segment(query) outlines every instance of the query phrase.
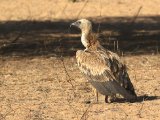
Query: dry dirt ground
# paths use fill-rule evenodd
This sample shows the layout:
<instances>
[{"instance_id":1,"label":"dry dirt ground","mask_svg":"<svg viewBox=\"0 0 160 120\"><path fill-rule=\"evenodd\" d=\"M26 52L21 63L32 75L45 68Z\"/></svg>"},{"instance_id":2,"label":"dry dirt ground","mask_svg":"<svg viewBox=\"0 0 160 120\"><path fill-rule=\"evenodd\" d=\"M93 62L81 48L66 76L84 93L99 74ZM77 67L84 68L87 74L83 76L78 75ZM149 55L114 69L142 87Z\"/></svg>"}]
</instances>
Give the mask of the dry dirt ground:
<instances>
[{"instance_id":1,"label":"dry dirt ground","mask_svg":"<svg viewBox=\"0 0 160 120\"><path fill-rule=\"evenodd\" d=\"M0 63L0 92L1 90L0 99L0 119L3 120L61 120L59 119L69 120L73 119L78 120L82 119L93 120L104 120L108 119L123 120L123 119L134 120L140 119L145 120L158 120L160 116L159 112L160 110L160 96L159 88L160 82L160 73L159 75L160 67L160 55L143 55L141 56L133 56L123 57L129 69L129 73L137 93L139 97L139 101L132 103L121 101L109 104L104 103L104 98L100 94L100 101L97 105L93 103L89 104L86 103L90 100L93 101L95 97L92 87L87 82L78 69L74 57L67 57L63 59L58 58L54 57L46 58L42 57L26 58L1 58ZM139 96L145 96L143 95L148 95L143 99Z\"/></svg>"},{"instance_id":2,"label":"dry dirt ground","mask_svg":"<svg viewBox=\"0 0 160 120\"><path fill-rule=\"evenodd\" d=\"M32 46L27 46L27 48L23 48L22 44L17 44L18 50L14 51L16 49L11 49L5 54L0 53L0 120L140 120L160 120L160 113L160 56L158 53L158 49L155 45L157 52L153 54L125 55L122 58L127 65L129 74L134 85L139 99L133 103L125 102L122 98L113 103L109 104L104 103L104 96L100 95L99 98L99 103L96 104L93 102L95 98L94 94L94 90L77 68L75 57L71 55L66 55L62 57L56 57L56 53L48 55L48 52L52 53L52 51L44 51L48 48L44 45L42 50L39 50L44 53L37 56L37 48L32 50ZM0 43L7 42L12 39L12 35L17 29L13 28L10 32L5 32L10 29L4 25L9 25L12 29L15 21L20 21L24 20L31 21L41 21L48 20L53 21L53 26L55 21L64 20L66 21L84 17L89 17L94 19L94 21L100 22L97 18L108 17L133 17L138 10L140 6L143 6L139 16L153 16L154 20L149 17L146 21L138 20L143 23L142 26L150 32L145 33L143 28L141 32L147 34L151 33L149 40L155 39L159 39L159 36L153 37L159 33L159 23L157 18L160 14L160 0L89 0L89 3L84 0L82 2L72 3L65 0L19 0L1 0L0 7L0 25L2 24L5 29L0 29ZM69 22L65 22L56 32L55 26L54 26L46 30L40 35L41 31L37 24L36 29L32 30L32 34L28 32L17 42L25 41L25 46L35 41L41 41L38 39L47 39L52 40L61 39L61 37L68 37L68 34L63 31L64 27L68 26ZM70 49L69 45L65 43L65 49L66 51ZM79 38L79 35L72 34L71 40L75 36ZM150 31L150 26L154 27L154 30ZM34 52L34 56L26 53ZM80 44L73 41L72 44ZM151 21L151 24L145 24ZM8 21L14 22L10 24ZM41 27L47 29L43 25ZM51 47L49 50L55 49ZM48 27L51 25L47 23ZM144 39L149 38L145 36Z\"/></svg>"},{"instance_id":3,"label":"dry dirt ground","mask_svg":"<svg viewBox=\"0 0 160 120\"><path fill-rule=\"evenodd\" d=\"M0 14L0 19L5 21L6 20L45 20L66 19L76 19L77 17L81 18L86 17L98 17L100 16L105 17L109 17L130 16L132 17L138 10L141 5L143 8L140 14L140 15L144 16L157 15L155 16L160 15L160 10L159 12L160 5L160 1L158 0L106 0L77 0L80 1L85 1L83 2L75 2L77 3L67 2L70 0L44 0L46 1L40 0L13 0L15 1L9 0L1 0L0 6L1 16Z\"/></svg>"}]
</instances>

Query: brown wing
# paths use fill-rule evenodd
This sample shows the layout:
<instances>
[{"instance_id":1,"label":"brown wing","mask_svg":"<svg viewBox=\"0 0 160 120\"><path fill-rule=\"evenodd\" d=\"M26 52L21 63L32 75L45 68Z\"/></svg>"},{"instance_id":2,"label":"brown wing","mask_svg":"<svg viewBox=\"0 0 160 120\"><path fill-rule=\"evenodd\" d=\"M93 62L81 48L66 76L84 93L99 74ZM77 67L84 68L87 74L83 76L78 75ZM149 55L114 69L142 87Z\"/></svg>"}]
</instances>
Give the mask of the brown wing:
<instances>
[{"instance_id":1,"label":"brown wing","mask_svg":"<svg viewBox=\"0 0 160 120\"><path fill-rule=\"evenodd\" d=\"M116 56L113 57L112 54L107 53L103 51L83 51L79 50L78 52L77 50L76 56L78 65L82 73L84 73L90 83L102 94L107 95L111 95L120 94L124 97L128 99L132 99L136 97L135 96L129 93L123 86L119 80L117 80L117 76L114 75L114 72L118 71L116 69L120 67L121 67L121 65L120 63L116 64L118 67L113 68L113 66L114 59L118 60L118 57ZM113 72L112 68L113 69L115 70Z\"/></svg>"},{"instance_id":2,"label":"brown wing","mask_svg":"<svg viewBox=\"0 0 160 120\"><path fill-rule=\"evenodd\" d=\"M113 56L109 58L110 64L111 64L110 68L117 81L120 85L126 89L127 91L128 92L133 95L136 96L137 96L134 89L133 84L132 84L128 74L127 71L125 63L124 65L123 63L120 59L118 55L110 51L107 51L107 54L109 54L109 56Z\"/></svg>"}]
</instances>

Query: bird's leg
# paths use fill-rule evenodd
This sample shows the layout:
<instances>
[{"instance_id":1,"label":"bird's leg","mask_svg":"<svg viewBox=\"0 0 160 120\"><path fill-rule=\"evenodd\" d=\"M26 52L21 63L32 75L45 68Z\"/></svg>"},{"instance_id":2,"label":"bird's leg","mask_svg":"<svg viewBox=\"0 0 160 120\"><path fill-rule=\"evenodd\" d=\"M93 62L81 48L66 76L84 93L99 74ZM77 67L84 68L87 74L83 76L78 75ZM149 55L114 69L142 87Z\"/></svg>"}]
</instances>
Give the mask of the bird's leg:
<instances>
[{"instance_id":1,"label":"bird's leg","mask_svg":"<svg viewBox=\"0 0 160 120\"><path fill-rule=\"evenodd\" d=\"M96 103L100 102L99 101L98 96L98 92L95 88L94 90L95 102Z\"/></svg>"},{"instance_id":2,"label":"bird's leg","mask_svg":"<svg viewBox=\"0 0 160 120\"><path fill-rule=\"evenodd\" d=\"M116 98L116 96L114 95L110 95L112 96L105 96L105 101L106 103L110 103L114 101Z\"/></svg>"},{"instance_id":3,"label":"bird's leg","mask_svg":"<svg viewBox=\"0 0 160 120\"><path fill-rule=\"evenodd\" d=\"M98 91L96 89L96 100L97 104L99 100L98 97Z\"/></svg>"},{"instance_id":4,"label":"bird's leg","mask_svg":"<svg viewBox=\"0 0 160 120\"><path fill-rule=\"evenodd\" d=\"M105 96L105 102L108 103L108 96Z\"/></svg>"},{"instance_id":5,"label":"bird's leg","mask_svg":"<svg viewBox=\"0 0 160 120\"><path fill-rule=\"evenodd\" d=\"M114 96L112 95L113 96L108 96L108 103L109 103L113 102Z\"/></svg>"}]
</instances>

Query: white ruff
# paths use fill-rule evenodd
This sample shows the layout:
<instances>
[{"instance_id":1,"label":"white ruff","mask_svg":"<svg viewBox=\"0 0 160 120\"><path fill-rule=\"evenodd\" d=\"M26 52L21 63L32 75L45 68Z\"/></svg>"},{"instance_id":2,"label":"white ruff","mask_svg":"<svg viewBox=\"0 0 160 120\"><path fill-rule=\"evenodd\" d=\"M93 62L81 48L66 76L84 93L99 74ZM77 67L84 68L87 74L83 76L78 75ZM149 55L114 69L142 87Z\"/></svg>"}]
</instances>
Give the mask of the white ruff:
<instances>
[{"instance_id":1,"label":"white ruff","mask_svg":"<svg viewBox=\"0 0 160 120\"><path fill-rule=\"evenodd\" d=\"M87 49L87 45L88 45L85 33L82 33L81 40L81 41L85 48L86 47Z\"/></svg>"}]
</instances>

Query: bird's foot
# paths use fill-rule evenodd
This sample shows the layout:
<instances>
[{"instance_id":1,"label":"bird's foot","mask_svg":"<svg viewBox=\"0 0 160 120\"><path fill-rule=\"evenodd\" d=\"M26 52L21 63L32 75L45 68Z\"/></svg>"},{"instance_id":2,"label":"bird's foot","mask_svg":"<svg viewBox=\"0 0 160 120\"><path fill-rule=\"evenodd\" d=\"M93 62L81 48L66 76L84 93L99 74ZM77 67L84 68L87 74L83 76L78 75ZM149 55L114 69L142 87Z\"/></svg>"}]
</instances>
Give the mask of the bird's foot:
<instances>
[{"instance_id":1,"label":"bird's foot","mask_svg":"<svg viewBox=\"0 0 160 120\"><path fill-rule=\"evenodd\" d=\"M107 103L111 103L110 99L109 101L109 96L105 96L105 102Z\"/></svg>"},{"instance_id":2,"label":"bird's foot","mask_svg":"<svg viewBox=\"0 0 160 120\"><path fill-rule=\"evenodd\" d=\"M116 97L114 96L105 96L105 102L108 103L113 103L111 102L115 101Z\"/></svg>"}]
</instances>

